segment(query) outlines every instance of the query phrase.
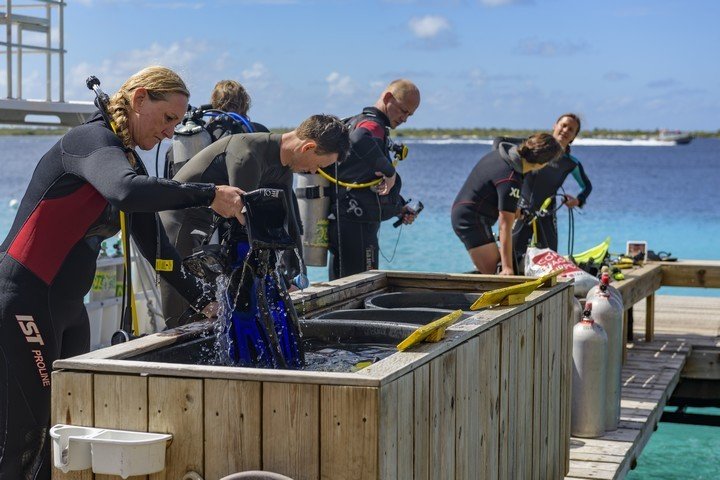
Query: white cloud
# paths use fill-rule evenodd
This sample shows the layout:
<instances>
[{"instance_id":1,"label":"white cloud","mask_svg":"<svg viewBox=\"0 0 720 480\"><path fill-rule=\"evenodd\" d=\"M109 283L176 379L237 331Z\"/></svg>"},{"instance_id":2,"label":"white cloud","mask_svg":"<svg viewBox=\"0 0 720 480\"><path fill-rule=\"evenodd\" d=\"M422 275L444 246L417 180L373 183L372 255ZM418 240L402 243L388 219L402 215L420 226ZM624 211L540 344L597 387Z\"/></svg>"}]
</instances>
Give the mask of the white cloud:
<instances>
[{"instance_id":1,"label":"white cloud","mask_svg":"<svg viewBox=\"0 0 720 480\"><path fill-rule=\"evenodd\" d=\"M480 87L484 86L487 80L487 76L483 70L476 68L468 72L468 76L469 82L472 87Z\"/></svg>"},{"instance_id":2,"label":"white cloud","mask_svg":"<svg viewBox=\"0 0 720 480\"><path fill-rule=\"evenodd\" d=\"M262 62L254 62L253 64L241 71L242 84L247 88L250 93L269 90L277 94L284 87L277 82L272 73Z\"/></svg>"},{"instance_id":3,"label":"white cloud","mask_svg":"<svg viewBox=\"0 0 720 480\"><path fill-rule=\"evenodd\" d=\"M66 98L86 100L88 95L84 85L84 79L90 75L96 75L102 82L102 88L109 93L115 91L131 75L149 65L162 65L174 69L190 85L199 76L197 72L204 72L204 66L208 49L207 42L188 38L180 42L174 42L169 45L154 43L146 49L138 49L127 52L120 52L109 58L104 59L100 64L92 64L85 62L73 66L69 69L71 73L66 79ZM83 79L78 82L73 79Z\"/></svg>"},{"instance_id":4,"label":"white cloud","mask_svg":"<svg viewBox=\"0 0 720 480\"><path fill-rule=\"evenodd\" d=\"M267 76L268 71L264 64L259 62L255 62L249 69L244 69L242 72L243 79L247 81L260 80Z\"/></svg>"},{"instance_id":5,"label":"white cloud","mask_svg":"<svg viewBox=\"0 0 720 480\"><path fill-rule=\"evenodd\" d=\"M578 53L590 51L589 45L583 41L564 41L560 42L545 40L540 40L536 38L527 38L519 41L518 45L516 49L520 54L536 56L552 57L573 55Z\"/></svg>"},{"instance_id":6,"label":"white cloud","mask_svg":"<svg viewBox=\"0 0 720 480\"><path fill-rule=\"evenodd\" d=\"M423 17L414 17L410 19L409 26L413 34L420 39L431 39L436 37L445 31L450 31L451 28L450 23L445 17L431 15L427 15Z\"/></svg>"},{"instance_id":7,"label":"white cloud","mask_svg":"<svg viewBox=\"0 0 720 480\"><path fill-rule=\"evenodd\" d=\"M337 72L331 72L325 79L328 85L328 96L349 96L354 94L355 90L352 80L350 76L343 76Z\"/></svg>"},{"instance_id":8,"label":"white cloud","mask_svg":"<svg viewBox=\"0 0 720 480\"><path fill-rule=\"evenodd\" d=\"M211 61L212 68L216 71L221 72L225 72L231 68L232 64L233 57L229 51L225 51L218 53L217 57Z\"/></svg>"},{"instance_id":9,"label":"white cloud","mask_svg":"<svg viewBox=\"0 0 720 480\"><path fill-rule=\"evenodd\" d=\"M629 78L629 75L627 73L618 71L609 71L603 75L603 79L614 82L619 81L621 81Z\"/></svg>"}]
</instances>

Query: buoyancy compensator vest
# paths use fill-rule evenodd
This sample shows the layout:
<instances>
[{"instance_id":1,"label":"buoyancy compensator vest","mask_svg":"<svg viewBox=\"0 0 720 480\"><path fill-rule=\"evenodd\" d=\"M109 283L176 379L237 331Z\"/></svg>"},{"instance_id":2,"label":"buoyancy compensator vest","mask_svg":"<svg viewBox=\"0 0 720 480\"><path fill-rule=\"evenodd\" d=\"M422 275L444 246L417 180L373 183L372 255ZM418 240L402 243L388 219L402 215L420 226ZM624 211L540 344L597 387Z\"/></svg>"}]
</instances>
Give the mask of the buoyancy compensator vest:
<instances>
[{"instance_id":1,"label":"buoyancy compensator vest","mask_svg":"<svg viewBox=\"0 0 720 480\"><path fill-rule=\"evenodd\" d=\"M387 195L378 195L371 187L381 181L375 175L375 171L384 171L387 176L389 166L395 167L399 161L406 158L408 150L404 144L394 141L390 136L390 129L387 117L374 107L367 107L361 114L343 119L351 134L351 150L348 158L338 166L338 180L339 216L347 220L366 222L378 222L390 219L401 212L404 201L400 195L401 179L397 175L395 185ZM382 146L371 139L353 142L353 132L366 121L370 121L383 129ZM369 164L363 157L369 156L376 159L375 164ZM380 147L383 155L373 154L371 150ZM331 207L333 214L336 207L333 199ZM348 184L359 184L360 185L348 187ZM334 195L335 188L331 187Z\"/></svg>"}]
</instances>

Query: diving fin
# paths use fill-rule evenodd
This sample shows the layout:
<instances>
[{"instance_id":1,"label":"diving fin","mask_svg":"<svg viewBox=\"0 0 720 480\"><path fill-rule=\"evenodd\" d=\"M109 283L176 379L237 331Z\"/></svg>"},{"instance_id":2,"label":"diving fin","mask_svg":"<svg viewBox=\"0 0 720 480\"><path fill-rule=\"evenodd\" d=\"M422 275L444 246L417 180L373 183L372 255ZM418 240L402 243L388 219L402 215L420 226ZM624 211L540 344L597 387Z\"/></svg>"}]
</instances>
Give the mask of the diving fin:
<instances>
[{"instance_id":1,"label":"diving fin","mask_svg":"<svg viewBox=\"0 0 720 480\"><path fill-rule=\"evenodd\" d=\"M573 258L576 264L587 263L592 259L595 264L601 264L608 252L609 246L610 248L611 237L608 236L603 242L581 253L573 255Z\"/></svg>"},{"instance_id":2,"label":"diving fin","mask_svg":"<svg viewBox=\"0 0 720 480\"><path fill-rule=\"evenodd\" d=\"M397 346L398 350L403 351L423 341L436 342L440 341L444 336L446 328L456 322L462 316L462 310L456 310L417 329L399 344Z\"/></svg>"}]
</instances>

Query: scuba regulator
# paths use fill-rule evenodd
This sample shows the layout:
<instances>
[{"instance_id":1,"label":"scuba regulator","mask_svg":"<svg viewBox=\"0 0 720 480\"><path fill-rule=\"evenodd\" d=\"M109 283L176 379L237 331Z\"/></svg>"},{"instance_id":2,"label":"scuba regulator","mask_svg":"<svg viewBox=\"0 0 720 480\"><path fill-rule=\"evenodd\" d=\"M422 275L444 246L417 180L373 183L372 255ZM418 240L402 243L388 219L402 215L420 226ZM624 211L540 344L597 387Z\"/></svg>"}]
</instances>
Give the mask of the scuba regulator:
<instances>
[{"instance_id":1,"label":"scuba regulator","mask_svg":"<svg viewBox=\"0 0 720 480\"><path fill-rule=\"evenodd\" d=\"M390 158L394 165L400 161L404 160L408 156L409 150L407 146L403 143L393 141L391 137L388 137L388 150L395 159Z\"/></svg>"}]
</instances>

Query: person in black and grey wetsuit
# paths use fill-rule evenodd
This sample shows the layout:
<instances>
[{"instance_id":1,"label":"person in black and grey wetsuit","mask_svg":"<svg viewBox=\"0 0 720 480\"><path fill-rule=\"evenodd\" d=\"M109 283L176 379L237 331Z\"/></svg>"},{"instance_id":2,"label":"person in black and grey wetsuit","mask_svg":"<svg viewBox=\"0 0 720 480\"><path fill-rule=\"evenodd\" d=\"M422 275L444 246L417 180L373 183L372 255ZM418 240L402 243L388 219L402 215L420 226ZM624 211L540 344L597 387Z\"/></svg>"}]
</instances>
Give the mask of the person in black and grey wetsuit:
<instances>
[{"instance_id":1,"label":"person in black and grey wetsuit","mask_svg":"<svg viewBox=\"0 0 720 480\"><path fill-rule=\"evenodd\" d=\"M36 168L9 233L0 249L0 480L50 479L48 427L50 420L50 370L55 360L88 352L90 340L89 323L83 300L92 285L101 241L118 233L120 210L129 217L130 231L142 254L154 264L157 257L173 260L172 271L159 272L200 310L209 302L200 285L180 272L180 259L170 245L154 213L161 210L207 205L224 217L240 216L242 206L241 189L210 184L185 184L148 176L134 147L150 150L163 138L169 138L186 110L189 92L178 75L163 67L149 67L132 76L110 100L108 113L118 133L114 133L99 112L86 123L69 131L42 158Z\"/></svg>"},{"instance_id":2,"label":"person in black and grey wetsuit","mask_svg":"<svg viewBox=\"0 0 720 480\"><path fill-rule=\"evenodd\" d=\"M246 191L270 187L284 190L289 206L294 196L292 189L294 172L316 172L318 168L325 168L344 158L349 147L348 129L337 117L329 115L313 115L301 123L297 129L282 134L262 133L230 135L215 142L191 158L173 178L182 182L220 182L239 187ZM214 226L212 213L206 209L192 208L187 210L162 212L160 216L172 243L177 249L181 256L189 256L195 247L201 246L203 240L213 233ZM169 326L178 326L179 316L185 308L172 303L175 296L163 295L163 309ZM230 228L231 240L235 245L239 241L247 241L247 235L238 228ZM301 250L300 236L301 232L291 226L291 232Z\"/></svg>"},{"instance_id":3,"label":"person in black and grey wetsuit","mask_svg":"<svg viewBox=\"0 0 720 480\"><path fill-rule=\"evenodd\" d=\"M452 207L451 217L453 229L465 246L476 269L485 274L495 273L499 261L501 265L500 275L513 275L513 270L511 230L516 214L524 174L542 168L561 154L561 147L550 134L535 134L518 146L511 143L501 143L498 149L492 151L480 159L469 175L456 197ZM499 217L500 223L499 228L500 250L495 242L491 227L497 222Z\"/></svg>"},{"instance_id":4,"label":"person in black and grey wetsuit","mask_svg":"<svg viewBox=\"0 0 720 480\"><path fill-rule=\"evenodd\" d=\"M208 133L208 141L215 142L234 134L247 133L269 133L268 128L261 124L251 121L248 115L251 104L251 98L243 85L234 80L221 80L215 85L211 94L211 104L200 108L206 111L208 106L219 112L227 112L211 119L203 127ZM180 227L179 218L190 218L194 215L199 215L207 218L211 214L194 208L194 212L163 212L161 217L170 241L182 258L189 256L193 248L199 246L204 239L200 234L192 235L188 232L179 232ZM163 316L168 327L178 326L178 321L189 307L188 303L166 280L160 279L160 287ZM174 177L191 158L175 158L172 144L166 153L165 178L172 178L179 181L191 181ZM297 201L293 195L293 205L297 206ZM226 177L224 183L229 182ZM187 227L192 224L186 222ZM200 153L195 151L193 155Z\"/></svg>"},{"instance_id":5,"label":"person in black and grey wetsuit","mask_svg":"<svg viewBox=\"0 0 720 480\"><path fill-rule=\"evenodd\" d=\"M592 185L580 161L570 153L570 145L580 131L581 125L580 118L574 113L565 113L558 118L553 128L553 135L564 150L564 154L555 162L546 168L525 176L521 193L521 212L524 217L517 221L513 229L513 246L518 264L522 264L522 258L533 235L533 229L529 219L535 217L537 222L537 247L557 251L558 245L557 219L556 212L557 208L556 194L563 185L568 176L572 175L580 188L577 198L565 193L563 202L568 208L583 207L592 190ZM544 209L543 205L548 198L552 199Z\"/></svg>"}]
</instances>

